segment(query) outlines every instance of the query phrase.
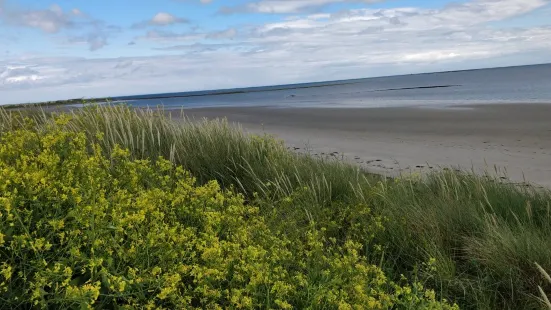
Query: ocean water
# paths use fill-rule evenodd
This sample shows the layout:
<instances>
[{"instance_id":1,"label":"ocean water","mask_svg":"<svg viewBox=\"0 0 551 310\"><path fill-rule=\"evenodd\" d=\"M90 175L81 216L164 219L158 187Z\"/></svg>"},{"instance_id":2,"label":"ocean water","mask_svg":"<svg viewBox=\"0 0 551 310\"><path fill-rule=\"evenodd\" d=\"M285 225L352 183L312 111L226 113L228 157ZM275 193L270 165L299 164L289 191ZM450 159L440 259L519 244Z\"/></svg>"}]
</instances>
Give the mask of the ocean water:
<instances>
[{"instance_id":1,"label":"ocean water","mask_svg":"<svg viewBox=\"0 0 551 310\"><path fill-rule=\"evenodd\" d=\"M476 104L524 103L538 102L551 103L551 64L432 73L372 78L327 82L222 90L160 94L120 97L113 99L124 101L134 106L153 106L162 105L166 108L229 107L259 106L280 107L393 107L415 106L435 108Z\"/></svg>"}]
</instances>

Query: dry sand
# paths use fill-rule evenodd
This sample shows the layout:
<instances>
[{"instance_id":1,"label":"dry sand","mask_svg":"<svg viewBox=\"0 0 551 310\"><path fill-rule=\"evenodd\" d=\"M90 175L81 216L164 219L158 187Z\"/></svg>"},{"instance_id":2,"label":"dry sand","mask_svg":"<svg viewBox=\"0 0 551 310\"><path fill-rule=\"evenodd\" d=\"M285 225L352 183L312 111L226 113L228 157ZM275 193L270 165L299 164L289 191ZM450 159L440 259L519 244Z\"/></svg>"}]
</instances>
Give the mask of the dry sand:
<instances>
[{"instance_id":1,"label":"dry sand","mask_svg":"<svg viewBox=\"0 0 551 310\"><path fill-rule=\"evenodd\" d=\"M234 108L205 108L184 110L187 116L195 118L214 118L225 117L231 122L240 123L247 132L266 132L284 139L289 146L299 151L307 151L322 157L337 151L337 156L358 164L372 172L393 176L406 172L418 171L422 172L445 167L458 168L466 170L474 169L478 172L493 171L496 166L514 182L526 181L551 188L551 104L498 104L436 109L424 108L273 108L266 107Z\"/></svg>"}]
</instances>

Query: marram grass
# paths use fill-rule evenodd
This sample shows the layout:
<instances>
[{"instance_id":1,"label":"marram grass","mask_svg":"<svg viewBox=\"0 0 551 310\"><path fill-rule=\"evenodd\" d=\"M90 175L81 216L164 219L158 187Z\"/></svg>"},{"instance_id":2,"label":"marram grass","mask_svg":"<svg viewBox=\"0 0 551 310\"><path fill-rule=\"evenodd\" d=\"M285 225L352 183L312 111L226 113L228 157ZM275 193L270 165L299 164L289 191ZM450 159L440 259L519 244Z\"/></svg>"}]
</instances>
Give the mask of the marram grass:
<instances>
[{"instance_id":1,"label":"marram grass","mask_svg":"<svg viewBox=\"0 0 551 310\"><path fill-rule=\"evenodd\" d=\"M283 144L269 136L249 136L222 120L210 121L172 120L161 111L133 109L122 106L90 106L61 117L63 125L56 125L53 115L37 110L21 112L0 110L0 138L5 139L18 130L34 134L36 139L11 150L13 156L20 156L28 146L38 151L44 145L36 142L55 131L65 135L76 135L85 141L86 156L93 158L101 155L107 166L102 173L108 174L127 165L142 165L150 174L138 177L139 190L132 191L134 181L114 182L118 177L125 181L130 172L110 176L112 181L91 185L104 187L108 206L130 209L134 212L154 207L164 214L172 214L172 208L152 203L158 201L172 206L175 188L163 185L155 168L158 164L171 167L169 171L181 170L186 175L160 174L174 182L195 179L186 185L191 192L207 187L225 197L224 201L236 200L236 205L254 213L230 213L228 204L217 205L217 212L228 221L238 221L237 227L225 223L212 237L224 244L238 227L257 237L235 241L237 245L221 251L241 258L250 245L262 250L263 264L253 261L255 265L279 274L284 270L294 277L281 300L296 308L338 308L337 300L366 309L371 308L365 299L354 299L366 286L350 286L361 278L374 295L364 295L381 302L376 292L384 292L384 299L394 304L394 308L425 308L430 304L437 308L456 303L463 309L545 309L544 296L551 296L551 286L534 263L538 263L542 270L551 270L551 196L548 191L505 184L497 179L452 171L434 173L426 178L407 177L387 179L367 174L355 167L336 160L322 160L289 152ZM236 268L221 264L214 265L225 269L215 285L224 292L214 299L193 298L188 305L207 307L196 300L204 300L225 308L238 307L231 303L231 292L241 289L257 308L280 308L269 286L255 287L253 296L243 282L231 282L227 276L236 272ZM164 215L155 225L183 225L198 233L204 226L205 209L199 209L194 217L179 218L174 215ZM385 276L382 286L373 286L371 272L368 277L355 267L345 273L345 264L353 264ZM156 281L157 289L142 290L137 303L155 298L162 288ZM35 204L24 204L25 212L37 216L47 199ZM122 205L111 197L111 190L123 190L129 195ZM159 190L159 200L137 199L150 190ZM158 241L160 259L167 253L172 253L167 245ZM293 276L300 273L309 279L307 288L298 285L303 280ZM123 245L117 245L108 256L115 259ZM74 205L63 205L65 209L55 216L65 216ZM100 279L100 299L111 294L106 292ZM180 281L193 286L195 282L181 275ZM39 230L36 226L25 226L29 234ZM313 255L314 241L323 248ZM201 252L198 247L185 250L196 255ZM101 308L111 301L98 302L93 305ZM176 288L177 294L184 294L183 288ZM60 181L65 172L56 172ZM249 222L262 221L261 227ZM279 253L291 253L283 259ZM20 162L14 161L7 166L12 167ZM333 296L330 301L319 296ZM126 264L117 262L118 269ZM123 244L133 241L123 238ZM122 302L117 296L112 302ZM404 299L410 293L416 296Z\"/></svg>"},{"instance_id":2,"label":"marram grass","mask_svg":"<svg viewBox=\"0 0 551 310\"><path fill-rule=\"evenodd\" d=\"M551 309L551 302L548 297L544 290L543 290L541 286L538 286L538 290L539 290L541 296L541 300L547 309ZM547 283L550 284L551 284L551 277L539 264L535 263L538 269L544 277L545 278Z\"/></svg>"},{"instance_id":3,"label":"marram grass","mask_svg":"<svg viewBox=\"0 0 551 310\"><path fill-rule=\"evenodd\" d=\"M131 109L125 106L90 106L72 113L68 129L77 132L84 132L90 140L99 143L104 151L109 154L116 145L128 149L132 157L138 159L154 158L161 156L189 170L201 182L216 180L223 186L234 185L249 195L255 192L265 195L287 196L297 188L306 185L313 190L314 199L320 203L351 197L353 193L349 185L367 182L375 178L366 175L356 168L336 160L319 160L306 156L298 156L289 152L281 141L277 141L269 136L249 136L233 127L224 120L208 121L204 120L193 121L184 117L182 121L174 122L161 110L139 109ZM21 112L5 110L0 110L0 132L21 126L24 122L36 124L35 129L40 131L44 124L51 122L51 116L38 110ZM102 141L97 140L96 133L101 133Z\"/></svg>"}]
</instances>

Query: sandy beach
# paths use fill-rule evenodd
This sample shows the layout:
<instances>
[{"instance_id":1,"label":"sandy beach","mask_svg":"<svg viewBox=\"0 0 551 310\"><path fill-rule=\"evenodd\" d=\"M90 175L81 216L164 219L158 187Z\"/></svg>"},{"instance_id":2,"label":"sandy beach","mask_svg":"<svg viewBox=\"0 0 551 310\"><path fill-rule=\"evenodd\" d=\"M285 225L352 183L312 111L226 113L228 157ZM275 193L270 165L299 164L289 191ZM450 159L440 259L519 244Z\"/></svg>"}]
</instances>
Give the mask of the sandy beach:
<instances>
[{"instance_id":1,"label":"sandy beach","mask_svg":"<svg viewBox=\"0 0 551 310\"><path fill-rule=\"evenodd\" d=\"M185 110L186 116L194 118L227 118L229 122L238 123L248 132L273 134L284 140L289 147L299 152L307 151L317 156L336 156L357 164L372 172L392 176L407 172L423 172L446 167L459 169L494 172L496 167L514 182L529 182L551 188L551 104L498 104L492 105L466 106L436 109L432 108L281 108L258 107L240 108L202 108Z\"/></svg>"}]
</instances>

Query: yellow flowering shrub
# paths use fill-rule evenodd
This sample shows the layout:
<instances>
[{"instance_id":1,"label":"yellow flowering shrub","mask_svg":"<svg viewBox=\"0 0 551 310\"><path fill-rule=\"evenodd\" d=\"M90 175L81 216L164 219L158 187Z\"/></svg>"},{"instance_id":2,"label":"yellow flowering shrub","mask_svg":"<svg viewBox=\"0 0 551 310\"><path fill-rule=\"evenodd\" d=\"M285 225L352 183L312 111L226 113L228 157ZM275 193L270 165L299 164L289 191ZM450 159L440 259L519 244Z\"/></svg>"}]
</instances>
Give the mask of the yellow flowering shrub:
<instances>
[{"instance_id":1,"label":"yellow flowering shrub","mask_svg":"<svg viewBox=\"0 0 551 310\"><path fill-rule=\"evenodd\" d=\"M370 264L360 252L362 245L352 241L337 242L313 223L307 228L307 233L295 240L270 228L255 203L245 203L242 196L221 188L215 181L199 186L189 173L161 158L134 161L127 150L118 147L107 157L98 145L89 142L84 134L63 130L68 118L61 117L43 132L19 129L4 133L0 139L0 303L6 308L161 308L234 309L247 308L286 309L301 308L324 309L377 309L400 308L449 309L457 307L436 300L433 292L416 283L399 285L390 281L379 267ZM363 231L357 224L353 229Z\"/></svg>"}]
</instances>

